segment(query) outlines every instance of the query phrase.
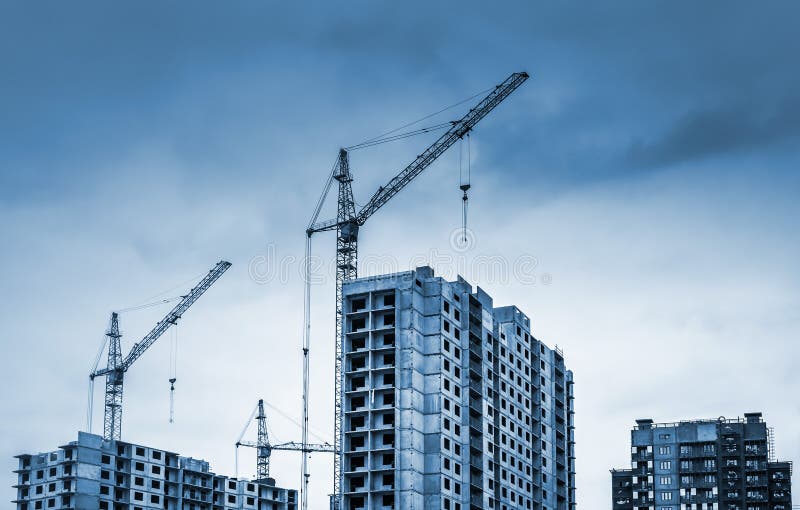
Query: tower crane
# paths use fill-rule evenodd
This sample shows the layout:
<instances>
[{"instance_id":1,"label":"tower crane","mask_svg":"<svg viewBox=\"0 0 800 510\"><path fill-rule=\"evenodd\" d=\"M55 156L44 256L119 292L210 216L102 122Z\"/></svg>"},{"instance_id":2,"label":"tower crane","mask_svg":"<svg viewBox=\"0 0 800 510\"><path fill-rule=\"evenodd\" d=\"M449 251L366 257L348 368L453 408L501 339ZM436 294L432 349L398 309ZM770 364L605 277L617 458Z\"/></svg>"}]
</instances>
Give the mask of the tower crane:
<instances>
[{"instance_id":1,"label":"tower crane","mask_svg":"<svg viewBox=\"0 0 800 510\"><path fill-rule=\"evenodd\" d=\"M258 403L246 424L236 443L236 471L238 477L238 448L242 446L256 448L257 452L257 480L264 480L269 478L269 467L272 450L295 451L303 452L304 455L313 452L320 452L335 453L335 447L327 443L321 444L306 444L305 447L302 443L290 442L273 445L270 444L267 430L263 399L259 399ZM258 433L256 442L242 440L254 418L258 424Z\"/></svg>"},{"instance_id":2,"label":"tower crane","mask_svg":"<svg viewBox=\"0 0 800 510\"><path fill-rule=\"evenodd\" d=\"M337 161L306 229L306 261L310 259L311 238L314 233L336 230L336 319L335 342L335 411L334 444L341 449L342 429L342 416L340 390L342 385L342 336L343 320L342 293L343 283L357 277L358 242L359 230L371 216L387 203L449 148L471 132L475 125L519 87L530 76L525 72L516 72L508 77L458 120L451 122L451 127L386 184L378 188L362 208L356 210L352 187L353 177L350 169L347 149L340 149ZM310 338L310 280L306 274L304 339L303 343L303 445L308 442L308 390ZM337 217L324 221L318 221L319 214L334 180L338 183ZM336 452L334 460L334 476L333 499L335 508L339 509L342 479L341 456ZM302 465L303 474L301 482L301 509L307 510L307 493L308 469L305 456Z\"/></svg>"},{"instance_id":3,"label":"tower crane","mask_svg":"<svg viewBox=\"0 0 800 510\"><path fill-rule=\"evenodd\" d=\"M220 260L195 287L191 289L169 313L155 325L153 329L138 342L134 344L127 356L123 360L122 356L118 318L118 312L112 312L110 321L110 325L106 335L108 339L108 350L107 367L98 370L96 366L89 376L91 381L100 376L105 376L104 439L109 440L121 440L122 407L123 387L124 375L135 361L139 359L149 347L153 345L171 326L176 324L181 317L198 298L231 266L230 262ZM174 377L169 380L173 386L175 381Z\"/></svg>"}]
</instances>

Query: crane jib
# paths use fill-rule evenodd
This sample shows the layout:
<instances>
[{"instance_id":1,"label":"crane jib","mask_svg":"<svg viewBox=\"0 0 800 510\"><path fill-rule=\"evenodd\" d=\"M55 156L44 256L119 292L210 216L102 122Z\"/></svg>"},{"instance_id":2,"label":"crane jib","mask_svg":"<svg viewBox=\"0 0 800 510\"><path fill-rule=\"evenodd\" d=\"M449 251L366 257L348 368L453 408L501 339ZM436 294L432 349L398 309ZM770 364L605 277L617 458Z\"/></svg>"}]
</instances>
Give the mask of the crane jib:
<instances>
[{"instance_id":1,"label":"crane jib","mask_svg":"<svg viewBox=\"0 0 800 510\"><path fill-rule=\"evenodd\" d=\"M526 72L512 74L504 82L499 85L463 117L454 123L452 127L430 146L402 171L385 185L379 188L376 192L357 214L357 222L363 225L367 218L373 214L439 157L444 152L470 131L482 119L515 90L530 76Z\"/></svg>"},{"instance_id":2,"label":"crane jib","mask_svg":"<svg viewBox=\"0 0 800 510\"><path fill-rule=\"evenodd\" d=\"M228 261L220 261L203 279L200 283L196 286L160 321L156 325L141 341L134 345L131 351L124 360L123 365L126 370L134 362L172 325L176 324L178 320L183 314L231 265Z\"/></svg>"}]
</instances>

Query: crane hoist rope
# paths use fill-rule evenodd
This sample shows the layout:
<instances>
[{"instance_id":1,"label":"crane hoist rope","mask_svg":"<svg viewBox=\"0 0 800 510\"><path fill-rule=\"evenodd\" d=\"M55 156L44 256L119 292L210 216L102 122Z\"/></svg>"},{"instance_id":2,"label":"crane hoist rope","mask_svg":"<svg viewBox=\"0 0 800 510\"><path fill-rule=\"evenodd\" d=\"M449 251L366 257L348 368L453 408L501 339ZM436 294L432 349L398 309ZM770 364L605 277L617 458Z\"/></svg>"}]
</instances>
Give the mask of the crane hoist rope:
<instances>
[{"instance_id":1,"label":"crane hoist rope","mask_svg":"<svg viewBox=\"0 0 800 510\"><path fill-rule=\"evenodd\" d=\"M462 192L462 235L460 241L463 244L458 248L466 250L469 246L469 242L467 236L467 226L468 204L469 197L468 192L471 187L471 138L469 132L466 136L467 142L467 164L466 177L464 176L463 165L463 138L460 143L459 152L459 188Z\"/></svg>"},{"instance_id":2,"label":"crane hoist rope","mask_svg":"<svg viewBox=\"0 0 800 510\"><path fill-rule=\"evenodd\" d=\"M168 380L170 384L169 407L169 423L174 423L174 397L175 383L177 380L176 372L177 373L178 338L178 328L176 324L171 333L170 352L170 363L169 378Z\"/></svg>"}]
</instances>

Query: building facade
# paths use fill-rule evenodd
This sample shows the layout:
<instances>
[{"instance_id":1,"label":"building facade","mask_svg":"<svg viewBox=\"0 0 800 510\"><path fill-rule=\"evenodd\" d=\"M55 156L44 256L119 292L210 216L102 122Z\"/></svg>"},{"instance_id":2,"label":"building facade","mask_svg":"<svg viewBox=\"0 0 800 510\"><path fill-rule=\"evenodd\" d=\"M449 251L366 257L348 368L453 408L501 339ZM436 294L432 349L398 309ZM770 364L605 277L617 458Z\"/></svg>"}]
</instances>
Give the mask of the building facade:
<instances>
[{"instance_id":1,"label":"building facade","mask_svg":"<svg viewBox=\"0 0 800 510\"><path fill-rule=\"evenodd\" d=\"M773 461L774 453L770 439L771 431L763 420L761 413L747 413L743 419L698 420L675 423L655 423L649 419L638 420L631 434L631 469L612 470L612 509L617 510L649 509L662 510L791 510L791 463Z\"/></svg>"},{"instance_id":2,"label":"building facade","mask_svg":"<svg viewBox=\"0 0 800 510\"><path fill-rule=\"evenodd\" d=\"M208 462L179 455L169 451L118 441L105 441L101 436L80 432L77 440L48 453L18 455L19 463L17 489L16 510L74 509L79 510L146 510L159 509L184 510L295 510L297 506L297 491L276 487L273 479L253 481L228 477L211 472Z\"/></svg>"},{"instance_id":3,"label":"building facade","mask_svg":"<svg viewBox=\"0 0 800 510\"><path fill-rule=\"evenodd\" d=\"M531 335L530 319L514 306L494 308L492 298L479 287L476 292L463 278L450 282L435 276L431 267L422 267L412 271L355 280L344 284L343 373L341 402L343 418L342 461L342 508L347 509L556 510L575 510L573 374L565 368L563 352L546 346Z\"/></svg>"}]
</instances>

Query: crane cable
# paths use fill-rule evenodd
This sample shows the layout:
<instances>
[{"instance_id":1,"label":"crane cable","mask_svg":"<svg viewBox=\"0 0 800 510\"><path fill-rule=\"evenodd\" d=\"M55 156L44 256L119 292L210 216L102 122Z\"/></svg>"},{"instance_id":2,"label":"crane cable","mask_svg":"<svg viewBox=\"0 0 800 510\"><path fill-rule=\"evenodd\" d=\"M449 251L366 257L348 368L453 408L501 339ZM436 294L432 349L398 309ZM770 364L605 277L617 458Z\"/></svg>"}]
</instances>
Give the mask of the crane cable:
<instances>
[{"instance_id":1,"label":"crane cable","mask_svg":"<svg viewBox=\"0 0 800 510\"><path fill-rule=\"evenodd\" d=\"M148 308L153 307L172 302L177 300L182 299L183 296L173 296L175 297L166 298L156 301L143 304L121 309L115 310L113 311L119 314L132 311L136 311Z\"/></svg>"},{"instance_id":2,"label":"crane cable","mask_svg":"<svg viewBox=\"0 0 800 510\"><path fill-rule=\"evenodd\" d=\"M418 119L381 134L375 137L363 141L345 149L349 150L352 148L362 148L362 146L369 146L377 143L372 142L386 143L379 140L394 141L388 139L398 135L394 135L394 133L414 125L454 108L475 98L483 95L496 88L493 86L476 93L471 96ZM431 128L423 128L416 130L421 132L425 129L433 129ZM441 126L452 124L448 122L449 123L438 125Z\"/></svg>"},{"instance_id":3,"label":"crane cable","mask_svg":"<svg viewBox=\"0 0 800 510\"><path fill-rule=\"evenodd\" d=\"M90 380L88 392L87 413L87 430L90 434L92 432L93 412L94 378L90 376ZM90 374L96 373L101 358L108 340L108 336L104 335L99 348L91 370Z\"/></svg>"},{"instance_id":4,"label":"crane cable","mask_svg":"<svg viewBox=\"0 0 800 510\"><path fill-rule=\"evenodd\" d=\"M467 229L468 205L468 192L471 187L471 141L470 134L467 132L467 164L466 179L464 179L463 164L463 138L459 151L459 188L462 192L462 234L461 241L463 244L462 249L468 248Z\"/></svg>"},{"instance_id":5,"label":"crane cable","mask_svg":"<svg viewBox=\"0 0 800 510\"><path fill-rule=\"evenodd\" d=\"M381 144L399 140L426 133L440 130L453 125L453 122L450 121L426 127L420 128L406 132L382 138L378 138L360 143L352 146L346 147L346 150L351 151L370 147Z\"/></svg>"},{"instance_id":6,"label":"crane cable","mask_svg":"<svg viewBox=\"0 0 800 510\"><path fill-rule=\"evenodd\" d=\"M170 344L170 376L169 380L170 386L169 420L169 423L174 423L174 384L176 381L178 345L178 332L177 324L175 324L171 331Z\"/></svg>"}]
</instances>

